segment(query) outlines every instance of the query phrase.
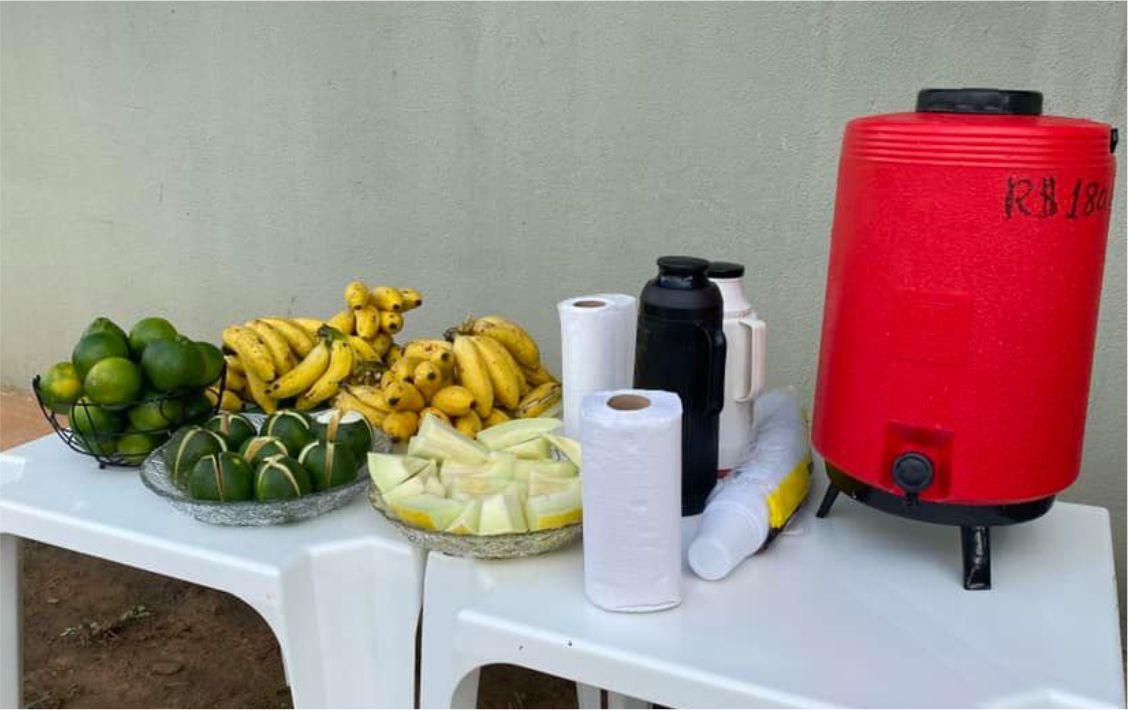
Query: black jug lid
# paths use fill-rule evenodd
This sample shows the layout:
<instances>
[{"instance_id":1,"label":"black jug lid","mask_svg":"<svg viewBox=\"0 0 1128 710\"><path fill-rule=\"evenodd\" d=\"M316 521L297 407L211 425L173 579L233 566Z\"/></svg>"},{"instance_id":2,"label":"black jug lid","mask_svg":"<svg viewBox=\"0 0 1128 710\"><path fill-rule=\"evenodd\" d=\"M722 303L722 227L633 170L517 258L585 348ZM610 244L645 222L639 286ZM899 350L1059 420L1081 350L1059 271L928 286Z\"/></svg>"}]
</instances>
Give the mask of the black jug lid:
<instances>
[{"instance_id":1,"label":"black jug lid","mask_svg":"<svg viewBox=\"0 0 1128 710\"><path fill-rule=\"evenodd\" d=\"M681 276L689 276L704 275L708 271L710 264L707 260L688 256L664 256L657 259L660 275Z\"/></svg>"},{"instance_id":2,"label":"black jug lid","mask_svg":"<svg viewBox=\"0 0 1128 710\"><path fill-rule=\"evenodd\" d=\"M744 265L739 263L723 261L714 261L710 263L707 274L709 278L717 278L724 279L739 278L743 277L745 270Z\"/></svg>"},{"instance_id":3,"label":"black jug lid","mask_svg":"<svg viewBox=\"0 0 1128 710\"><path fill-rule=\"evenodd\" d=\"M1004 90L989 88L963 88L959 89L923 89L917 95L916 112L962 113L1006 115L1042 115L1043 94L1037 91L1017 90Z\"/></svg>"}]
</instances>

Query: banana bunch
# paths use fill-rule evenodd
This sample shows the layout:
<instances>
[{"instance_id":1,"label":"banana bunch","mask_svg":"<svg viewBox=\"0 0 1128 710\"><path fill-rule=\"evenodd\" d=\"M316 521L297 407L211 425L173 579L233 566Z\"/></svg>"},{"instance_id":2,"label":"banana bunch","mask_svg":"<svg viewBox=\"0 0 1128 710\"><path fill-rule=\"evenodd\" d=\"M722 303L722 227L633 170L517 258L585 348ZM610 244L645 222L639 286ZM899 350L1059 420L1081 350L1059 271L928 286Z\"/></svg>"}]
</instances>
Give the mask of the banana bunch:
<instances>
[{"instance_id":1,"label":"banana bunch","mask_svg":"<svg viewBox=\"0 0 1128 710\"><path fill-rule=\"evenodd\" d=\"M388 366L377 385L345 384L334 400L336 408L362 413L374 426L379 426L394 442L405 441L415 434L424 415L432 414L472 438L481 430L512 419L543 416L559 403L562 392L559 382L541 363L538 345L522 327L501 316L488 316L470 320L447 332L447 339L412 340L402 348L390 348L386 359Z\"/></svg>"},{"instance_id":2,"label":"banana bunch","mask_svg":"<svg viewBox=\"0 0 1128 710\"><path fill-rule=\"evenodd\" d=\"M241 325L230 325L222 332L227 366L222 408L231 411L242 410L244 403L257 405L268 414L277 411L281 400L293 400L292 407L301 410L309 410L336 397L345 382L376 382L392 360L402 352L392 339L403 327L403 313L422 305L422 296L414 289L397 289L383 285L369 289L363 282L355 281L347 285L344 292L345 308L328 319L269 317L253 319Z\"/></svg>"}]
</instances>

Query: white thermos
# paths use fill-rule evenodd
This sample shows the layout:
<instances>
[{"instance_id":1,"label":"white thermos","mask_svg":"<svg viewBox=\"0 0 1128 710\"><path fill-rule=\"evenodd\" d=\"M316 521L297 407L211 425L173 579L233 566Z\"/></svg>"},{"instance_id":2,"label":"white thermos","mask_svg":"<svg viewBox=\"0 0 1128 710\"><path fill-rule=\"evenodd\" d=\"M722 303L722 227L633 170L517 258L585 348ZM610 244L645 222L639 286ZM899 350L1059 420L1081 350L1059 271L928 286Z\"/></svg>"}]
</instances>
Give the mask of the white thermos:
<instances>
[{"instance_id":1,"label":"white thermos","mask_svg":"<svg viewBox=\"0 0 1128 710\"><path fill-rule=\"evenodd\" d=\"M766 328L764 321L758 319L743 289L744 265L730 262L712 262L707 275L719 288L723 298L724 317L723 328L727 343L724 405L720 418L718 468L723 472L730 470L742 461L752 437L753 415L753 400L764 387Z\"/></svg>"}]
</instances>

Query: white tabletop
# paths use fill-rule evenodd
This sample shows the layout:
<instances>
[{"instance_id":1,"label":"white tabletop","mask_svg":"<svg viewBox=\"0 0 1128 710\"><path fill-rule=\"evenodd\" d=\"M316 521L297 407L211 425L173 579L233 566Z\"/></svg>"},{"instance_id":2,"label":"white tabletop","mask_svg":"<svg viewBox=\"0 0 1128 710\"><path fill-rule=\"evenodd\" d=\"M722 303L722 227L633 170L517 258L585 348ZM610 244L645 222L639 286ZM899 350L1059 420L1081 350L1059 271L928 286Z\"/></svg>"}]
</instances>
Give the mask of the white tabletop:
<instances>
[{"instance_id":1,"label":"white tabletop","mask_svg":"<svg viewBox=\"0 0 1128 710\"><path fill-rule=\"evenodd\" d=\"M961 585L959 529L903 520L840 497L827 520L812 518L823 484L819 472L817 488L789 531L720 582L701 581L686 568L680 607L650 614L608 613L588 603L583 592L582 546L528 560L469 561L432 553L428 563L428 585L467 565L475 566L483 592L462 618L487 619L504 634L553 638L573 652L594 655L600 662L586 668L609 668L610 689L672 706L766 704L796 706L999 706L1124 705L1124 681L1109 519L1106 509L1058 502L1045 517L1027 524L992 530L993 590L967 591ZM719 689L711 696L701 694L702 686ZM690 518L687 544L698 521Z\"/></svg>"},{"instance_id":2,"label":"white tabletop","mask_svg":"<svg viewBox=\"0 0 1128 710\"><path fill-rule=\"evenodd\" d=\"M123 552L144 550L143 558L207 558L209 562L272 574L317 547L347 545L358 542L380 546L384 552L419 557L419 552L380 515L376 514L363 494L337 511L294 524L257 527L234 527L206 524L180 513L142 484L137 469L113 468L99 469L93 459L71 451L54 434L0 453L0 531L149 569L165 565L147 565Z\"/></svg>"}]
</instances>

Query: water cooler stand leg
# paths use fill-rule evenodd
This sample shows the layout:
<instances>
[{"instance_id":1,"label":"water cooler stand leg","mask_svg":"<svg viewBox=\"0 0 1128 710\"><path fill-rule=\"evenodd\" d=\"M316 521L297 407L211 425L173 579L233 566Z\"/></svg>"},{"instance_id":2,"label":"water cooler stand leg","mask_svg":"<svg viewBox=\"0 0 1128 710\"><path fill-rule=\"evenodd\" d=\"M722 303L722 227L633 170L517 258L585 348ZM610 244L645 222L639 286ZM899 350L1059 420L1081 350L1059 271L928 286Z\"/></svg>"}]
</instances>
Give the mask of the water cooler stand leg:
<instances>
[{"instance_id":1,"label":"water cooler stand leg","mask_svg":"<svg viewBox=\"0 0 1128 710\"><path fill-rule=\"evenodd\" d=\"M963 568L964 586L966 590L986 590L991 588L990 547L990 528L986 526L960 526Z\"/></svg>"},{"instance_id":2,"label":"water cooler stand leg","mask_svg":"<svg viewBox=\"0 0 1128 710\"><path fill-rule=\"evenodd\" d=\"M829 512L839 493L839 489L835 486L833 482L828 482L828 486L820 505L816 513L816 518L825 518Z\"/></svg>"}]
</instances>

